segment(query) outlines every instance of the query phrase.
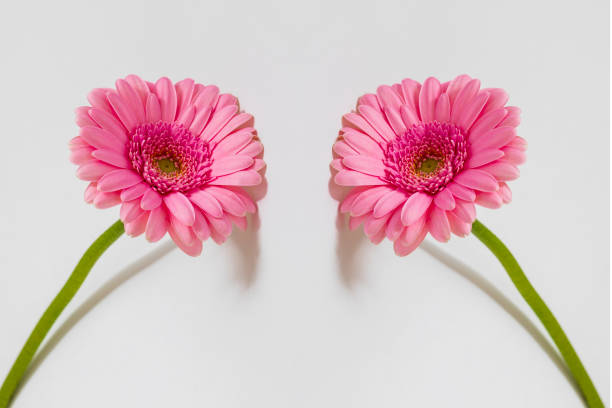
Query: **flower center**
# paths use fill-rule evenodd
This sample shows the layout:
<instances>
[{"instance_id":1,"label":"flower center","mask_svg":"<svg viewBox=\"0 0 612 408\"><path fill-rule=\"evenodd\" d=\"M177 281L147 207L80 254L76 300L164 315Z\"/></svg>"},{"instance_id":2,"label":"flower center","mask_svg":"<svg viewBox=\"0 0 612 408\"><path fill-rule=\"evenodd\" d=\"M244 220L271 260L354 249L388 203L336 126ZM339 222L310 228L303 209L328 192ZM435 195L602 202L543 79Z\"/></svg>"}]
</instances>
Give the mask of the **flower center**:
<instances>
[{"instance_id":1,"label":"flower center","mask_svg":"<svg viewBox=\"0 0 612 408\"><path fill-rule=\"evenodd\" d=\"M157 160L157 166L161 172L168 176L174 176L179 170L179 165L173 160L169 158L162 158Z\"/></svg>"},{"instance_id":2,"label":"flower center","mask_svg":"<svg viewBox=\"0 0 612 408\"><path fill-rule=\"evenodd\" d=\"M419 172L423 174L428 174L434 172L438 167L440 163L440 161L434 158L427 158L423 160L418 168Z\"/></svg>"},{"instance_id":3,"label":"flower center","mask_svg":"<svg viewBox=\"0 0 612 408\"><path fill-rule=\"evenodd\" d=\"M410 193L421 191L431 194L435 194L444 188L462 168L467 156L467 147L466 138L461 129L452 124L446 123L431 122L413 125L405 134L399 136L388 144L385 159L386 168L385 177L392 184Z\"/></svg>"},{"instance_id":4,"label":"flower center","mask_svg":"<svg viewBox=\"0 0 612 408\"><path fill-rule=\"evenodd\" d=\"M179 123L160 122L139 125L132 131L129 149L129 156L134 169L143 176L144 180L157 191L162 194L174 191L184 192L205 184L210 178L210 168L211 160L209 147L207 143L192 134L189 130Z\"/></svg>"}]
</instances>

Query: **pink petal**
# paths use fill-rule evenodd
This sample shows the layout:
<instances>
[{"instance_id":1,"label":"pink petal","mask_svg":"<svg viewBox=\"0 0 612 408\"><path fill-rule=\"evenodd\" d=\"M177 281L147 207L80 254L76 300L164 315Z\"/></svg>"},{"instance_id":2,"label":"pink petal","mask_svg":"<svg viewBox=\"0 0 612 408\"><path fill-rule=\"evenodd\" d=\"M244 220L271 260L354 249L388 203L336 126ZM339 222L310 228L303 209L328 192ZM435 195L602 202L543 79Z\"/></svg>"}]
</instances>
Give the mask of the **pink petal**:
<instances>
[{"instance_id":1,"label":"pink petal","mask_svg":"<svg viewBox=\"0 0 612 408\"><path fill-rule=\"evenodd\" d=\"M193 79L188 78L175 83L175 89L177 96L177 111L179 115L181 114L191 106L191 101L193 94L195 84Z\"/></svg>"},{"instance_id":2,"label":"pink petal","mask_svg":"<svg viewBox=\"0 0 612 408\"><path fill-rule=\"evenodd\" d=\"M195 257L200 255L202 251L203 246L202 245L202 241L196 238L191 229L186 230L189 237L186 239L181 228L184 228L173 223L172 223L168 231L170 236L178 247L184 252L188 255Z\"/></svg>"},{"instance_id":3,"label":"pink petal","mask_svg":"<svg viewBox=\"0 0 612 408\"><path fill-rule=\"evenodd\" d=\"M430 234L437 240L441 242L447 242L450 238L451 234L450 225L445 211L440 209L441 208L434 207L429 214L429 218L427 224Z\"/></svg>"},{"instance_id":4,"label":"pink petal","mask_svg":"<svg viewBox=\"0 0 612 408\"><path fill-rule=\"evenodd\" d=\"M378 200L391 190L386 186L380 186L378 187L371 188L362 192L354 201L350 211L352 216L357 217L363 215L372 211Z\"/></svg>"},{"instance_id":5,"label":"pink petal","mask_svg":"<svg viewBox=\"0 0 612 408\"><path fill-rule=\"evenodd\" d=\"M232 174L219 177L208 183L209 185L248 186L254 186L258 185L262 183L262 176L254 170L244 170Z\"/></svg>"},{"instance_id":6,"label":"pink petal","mask_svg":"<svg viewBox=\"0 0 612 408\"><path fill-rule=\"evenodd\" d=\"M188 198L183 194L179 192L173 192L163 196L164 203L169 210L172 215L182 223L186 226L192 226L195 220L195 215L193 206Z\"/></svg>"},{"instance_id":7,"label":"pink petal","mask_svg":"<svg viewBox=\"0 0 612 408\"><path fill-rule=\"evenodd\" d=\"M423 231L427 232L426 225L426 216L422 216L411 225L403 228L400 240L403 241L404 245L410 246L422 236ZM422 239L418 242L422 241Z\"/></svg>"},{"instance_id":8,"label":"pink petal","mask_svg":"<svg viewBox=\"0 0 612 408\"><path fill-rule=\"evenodd\" d=\"M87 126L97 126L97 124L90 116L88 112L91 107L85 106L81 106L75 109L75 120L76 124L80 127Z\"/></svg>"},{"instance_id":9,"label":"pink petal","mask_svg":"<svg viewBox=\"0 0 612 408\"><path fill-rule=\"evenodd\" d=\"M149 88L146 82L136 75L132 74L126 76L126 81L130 84L133 89L139 96L142 106L145 106L148 96L150 92Z\"/></svg>"},{"instance_id":10,"label":"pink petal","mask_svg":"<svg viewBox=\"0 0 612 408\"><path fill-rule=\"evenodd\" d=\"M168 122L173 122L176 116L177 100L176 91L171 81L168 78L164 77L158 80L155 85L156 93L160 101L161 113L161 120Z\"/></svg>"},{"instance_id":11,"label":"pink petal","mask_svg":"<svg viewBox=\"0 0 612 408\"><path fill-rule=\"evenodd\" d=\"M454 182L452 182L447 185L446 189L450 190L456 198L463 199L461 200L472 202L475 198L475 193L473 189L465 187L461 185Z\"/></svg>"},{"instance_id":12,"label":"pink petal","mask_svg":"<svg viewBox=\"0 0 612 408\"><path fill-rule=\"evenodd\" d=\"M472 224L476 217L476 211L475 207L473 203L457 199L456 202L456 206L453 212L459 219L463 221Z\"/></svg>"},{"instance_id":13,"label":"pink petal","mask_svg":"<svg viewBox=\"0 0 612 408\"><path fill-rule=\"evenodd\" d=\"M216 157L220 157L230 155L234 155L238 151L247 145L254 137L252 128L245 128L232 134L225 138L213 147L213 153Z\"/></svg>"},{"instance_id":14,"label":"pink petal","mask_svg":"<svg viewBox=\"0 0 612 408\"><path fill-rule=\"evenodd\" d=\"M349 216L349 230L353 231L361 225L369 216L369 214L367 214L357 217Z\"/></svg>"},{"instance_id":15,"label":"pink petal","mask_svg":"<svg viewBox=\"0 0 612 408\"><path fill-rule=\"evenodd\" d=\"M481 112L487 101L489 96L487 92L479 92L473 99L469 101L463 109L461 114L456 123L462 128L468 131L472 125Z\"/></svg>"},{"instance_id":16,"label":"pink petal","mask_svg":"<svg viewBox=\"0 0 612 408\"><path fill-rule=\"evenodd\" d=\"M217 177L226 175L234 173L238 171L243 170L251 166L254 162L252 158L247 156L228 156L218 159L214 159L211 168L211 177Z\"/></svg>"},{"instance_id":17,"label":"pink petal","mask_svg":"<svg viewBox=\"0 0 612 408\"><path fill-rule=\"evenodd\" d=\"M383 109L379 103L377 96L374 94L365 94L358 99L358 104L357 102L358 107L361 106L368 106L374 109L379 111Z\"/></svg>"},{"instance_id":18,"label":"pink petal","mask_svg":"<svg viewBox=\"0 0 612 408\"><path fill-rule=\"evenodd\" d=\"M100 149L92 152L92 156L101 161L115 166L120 168L127 169L132 167L131 163L125 155L109 149Z\"/></svg>"},{"instance_id":19,"label":"pink petal","mask_svg":"<svg viewBox=\"0 0 612 408\"><path fill-rule=\"evenodd\" d=\"M493 176L486 172L482 170L474 169L468 169L463 171L454 178L454 181L462 185L476 190L492 192L490 191L496 191L498 188L497 180Z\"/></svg>"},{"instance_id":20,"label":"pink petal","mask_svg":"<svg viewBox=\"0 0 612 408\"><path fill-rule=\"evenodd\" d=\"M465 168L473 168L481 166L497 160L504 156L504 154L501 150L493 149L489 149L485 150L479 151L471 155L465 163Z\"/></svg>"},{"instance_id":21,"label":"pink petal","mask_svg":"<svg viewBox=\"0 0 612 408\"><path fill-rule=\"evenodd\" d=\"M506 126L517 127L520 123L521 119L520 118L521 109L517 107L514 107L510 106L505 108L507 114L500 124L500 126Z\"/></svg>"},{"instance_id":22,"label":"pink petal","mask_svg":"<svg viewBox=\"0 0 612 408\"><path fill-rule=\"evenodd\" d=\"M126 104L130 106L135 115L137 122L143 122L145 118L144 106L142 105L142 101L140 97L126 80L118 79L115 83L117 91Z\"/></svg>"},{"instance_id":23,"label":"pink petal","mask_svg":"<svg viewBox=\"0 0 612 408\"><path fill-rule=\"evenodd\" d=\"M475 152L489 149L493 149L502 147L508 144L516 137L515 128L506 126L502 127L498 127L488 132L484 135L478 140L470 145L471 152Z\"/></svg>"},{"instance_id":24,"label":"pink petal","mask_svg":"<svg viewBox=\"0 0 612 408\"><path fill-rule=\"evenodd\" d=\"M253 170L260 172L265 169L267 165L266 164L264 160L260 159L255 159L254 162L253 166Z\"/></svg>"},{"instance_id":25,"label":"pink petal","mask_svg":"<svg viewBox=\"0 0 612 408\"><path fill-rule=\"evenodd\" d=\"M97 161L86 163L80 166L77 170L76 174L79 179L86 181L97 181L105 174L112 171L117 170L117 168L100 162L96 160Z\"/></svg>"},{"instance_id":26,"label":"pink petal","mask_svg":"<svg viewBox=\"0 0 612 408\"><path fill-rule=\"evenodd\" d=\"M176 121L177 122L188 128L191 124L195 116L195 112L196 110L194 106L190 106L181 112L177 118Z\"/></svg>"},{"instance_id":27,"label":"pink petal","mask_svg":"<svg viewBox=\"0 0 612 408\"><path fill-rule=\"evenodd\" d=\"M124 169L119 169L106 173L98 182L98 188L100 191L107 192L115 191L130 187L141 182L142 178L140 175L132 170Z\"/></svg>"},{"instance_id":28,"label":"pink petal","mask_svg":"<svg viewBox=\"0 0 612 408\"><path fill-rule=\"evenodd\" d=\"M343 126L350 127L354 127L354 128L362 131L373 139L377 142L381 143L385 143L387 142L368 122L365 118L360 115L354 112L343 115Z\"/></svg>"},{"instance_id":29,"label":"pink petal","mask_svg":"<svg viewBox=\"0 0 612 408\"><path fill-rule=\"evenodd\" d=\"M485 91L489 94L489 98L485 107L483 110L483 114L488 112L494 110L498 109L504 106L508 100L508 96L506 92L502 89L498 88L487 88L482 90Z\"/></svg>"},{"instance_id":30,"label":"pink petal","mask_svg":"<svg viewBox=\"0 0 612 408\"><path fill-rule=\"evenodd\" d=\"M399 111L400 106L402 105L402 101L400 97L392 87L386 85L378 86L377 92L377 96L382 106L390 110Z\"/></svg>"},{"instance_id":31,"label":"pink petal","mask_svg":"<svg viewBox=\"0 0 612 408\"><path fill-rule=\"evenodd\" d=\"M452 102L451 113L451 122L458 123L465 110L469 107L469 103L476 95L480 87L480 81L476 79L473 79L468 82L465 85L457 95L456 99Z\"/></svg>"},{"instance_id":32,"label":"pink petal","mask_svg":"<svg viewBox=\"0 0 612 408\"><path fill-rule=\"evenodd\" d=\"M165 209L161 206L160 206L150 212L149 218L146 226L145 233L146 239L150 242L156 242L160 240L166 233L168 229L169 224L167 215Z\"/></svg>"},{"instance_id":33,"label":"pink petal","mask_svg":"<svg viewBox=\"0 0 612 408\"><path fill-rule=\"evenodd\" d=\"M371 212L364 224L364 231L368 237L372 238L378 235L384 228L387 222L391 215L391 213L388 213L382 217L376 218Z\"/></svg>"},{"instance_id":34,"label":"pink petal","mask_svg":"<svg viewBox=\"0 0 612 408\"><path fill-rule=\"evenodd\" d=\"M419 219L422 215L426 213L432 202L434 198L430 195L422 192L416 192L409 197L403 206L401 215L402 221L405 226L409 226Z\"/></svg>"},{"instance_id":35,"label":"pink petal","mask_svg":"<svg viewBox=\"0 0 612 408\"><path fill-rule=\"evenodd\" d=\"M230 187L226 187L224 188L228 189L238 196L244 204L246 208L246 211L250 213L254 213L257 211L257 207L253 201L253 200L250 195L240 188Z\"/></svg>"},{"instance_id":36,"label":"pink petal","mask_svg":"<svg viewBox=\"0 0 612 408\"><path fill-rule=\"evenodd\" d=\"M489 112L483 115L475 122L470 131L468 138L471 144L477 143L479 139L497 126L506 115L505 109L501 108Z\"/></svg>"},{"instance_id":37,"label":"pink petal","mask_svg":"<svg viewBox=\"0 0 612 408\"><path fill-rule=\"evenodd\" d=\"M341 157L346 157L351 156L358 155L358 152L347 144L346 142L340 140L340 141L335 142L332 148L333 152L340 156Z\"/></svg>"},{"instance_id":38,"label":"pink petal","mask_svg":"<svg viewBox=\"0 0 612 408\"><path fill-rule=\"evenodd\" d=\"M87 96L87 98L92 107L103 110L109 113L113 113L112 108L108 102L107 98L107 94L110 89L96 88L91 91Z\"/></svg>"},{"instance_id":39,"label":"pink petal","mask_svg":"<svg viewBox=\"0 0 612 408\"><path fill-rule=\"evenodd\" d=\"M98 149L106 149L113 150L119 153L125 152L125 144L120 141L116 136L105 130L97 127L89 126L85 126L80 129L80 137L92 146Z\"/></svg>"},{"instance_id":40,"label":"pink petal","mask_svg":"<svg viewBox=\"0 0 612 408\"><path fill-rule=\"evenodd\" d=\"M257 141L253 141L250 143L245 147L236 153L236 154L245 155L251 157L256 157L262 154L263 152L263 145Z\"/></svg>"},{"instance_id":41,"label":"pink petal","mask_svg":"<svg viewBox=\"0 0 612 408\"><path fill-rule=\"evenodd\" d=\"M343 137L346 142L350 146L357 152L363 155L380 158L384 157L384 153L382 149L379 144L375 142L372 138L356 130L348 128L343 128Z\"/></svg>"},{"instance_id":42,"label":"pink petal","mask_svg":"<svg viewBox=\"0 0 612 408\"><path fill-rule=\"evenodd\" d=\"M379 178L354 171L348 170L343 170L336 175L334 179L337 184L343 186L375 185L386 185L387 183Z\"/></svg>"},{"instance_id":43,"label":"pink petal","mask_svg":"<svg viewBox=\"0 0 612 408\"><path fill-rule=\"evenodd\" d=\"M84 196L84 200L89 204L93 203L93 201L98 192L97 189L97 184L94 182L90 183L89 183L85 190Z\"/></svg>"},{"instance_id":44,"label":"pink petal","mask_svg":"<svg viewBox=\"0 0 612 408\"><path fill-rule=\"evenodd\" d=\"M148 220L149 215L146 211L134 220L130 222L125 224L125 230L127 235L133 237L139 236L145 231Z\"/></svg>"},{"instance_id":45,"label":"pink petal","mask_svg":"<svg viewBox=\"0 0 612 408\"><path fill-rule=\"evenodd\" d=\"M140 216L143 212L140 208L139 201L138 199L127 202L123 202L120 209L120 218L124 223L128 223L134 220Z\"/></svg>"},{"instance_id":46,"label":"pink petal","mask_svg":"<svg viewBox=\"0 0 612 408\"><path fill-rule=\"evenodd\" d=\"M94 206L99 209L104 209L109 208L118 204L122 202L121 201L119 194L115 192L107 193L102 192L98 192L93 201Z\"/></svg>"},{"instance_id":47,"label":"pink petal","mask_svg":"<svg viewBox=\"0 0 612 408\"><path fill-rule=\"evenodd\" d=\"M243 128L248 125L252 125L254 120L253 116L247 113L242 112L237 114L224 126L222 128L212 140L215 144L223 140L229 135L233 132Z\"/></svg>"},{"instance_id":48,"label":"pink petal","mask_svg":"<svg viewBox=\"0 0 612 408\"><path fill-rule=\"evenodd\" d=\"M215 231L224 238L228 237L231 233L232 229L232 225L230 220L228 217L224 216L220 218L210 217L212 216L205 215L211 229L211 230ZM213 237L214 239L214 234Z\"/></svg>"},{"instance_id":49,"label":"pink petal","mask_svg":"<svg viewBox=\"0 0 612 408\"><path fill-rule=\"evenodd\" d=\"M217 134L230 120L238 111L238 106L232 105L224 108L220 111L214 113L210 121L205 127L200 136L204 140L208 142L212 140Z\"/></svg>"},{"instance_id":50,"label":"pink petal","mask_svg":"<svg viewBox=\"0 0 612 408\"><path fill-rule=\"evenodd\" d=\"M209 107L202 110L197 111L189 129L195 135L200 135L202 131L208 122L212 113L212 109Z\"/></svg>"},{"instance_id":51,"label":"pink petal","mask_svg":"<svg viewBox=\"0 0 612 408\"><path fill-rule=\"evenodd\" d=\"M229 213L240 217L246 215L246 205L242 201L238 195L228 189L219 187L210 186L205 189L205 191L215 197L215 198L221 205L224 210Z\"/></svg>"},{"instance_id":52,"label":"pink petal","mask_svg":"<svg viewBox=\"0 0 612 408\"><path fill-rule=\"evenodd\" d=\"M223 210L220 204L214 196L204 190L196 190L189 195L190 200L200 208L207 213L216 218L221 218L223 215Z\"/></svg>"},{"instance_id":53,"label":"pink petal","mask_svg":"<svg viewBox=\"0 0 612 408\"><path fill-rule=\"evenodd\" d=\"M504 203L507 204L511 202L512 198L512 193L509 187L506 183L500 183L500 189L498 192Z\"/></svg>"},{"instance_id":54,"label":"pink petal","mask_svg":"<svg viewBox=\"0 0 612 408\"><path fill-rule=\"evenodd\" d=\"M472 225L471 223L467 223L461 220L452 212L447 212L446 215L448 219L450 226L451 232L460 237L464 237L470 234Z\"/></svg>"},{"instance_id":55,"label":"pink petal","mask_svg":"<svg viewBox=\"0 0 612 408\"><path fill-rule=\"evenodd\" d=\"M418 236L410 243L402 239L397 239L394 243L394 249L395 253L399 256L406 256L414 251L422 242L427 234L427 229L423 228L420 232Z\"/></svg>"},{"instance_id":56,"label":"pink petal","mask_svg":"<svg viewBox=\"0 0 612 408\"><path fill-rule=\"evenodd\" d=\"M435 120L441 123L445 123L450 121L450 101L448 96L446 93L442 93L438 99L435 109Z\"/></svg>"},{"instance_id":57,"label":"pink petal","mask_svg":"<svg viewBox=\"0 0 612 408\"><path fill-rule=\"evenodd\" d=\"M455 201L452 193L447 187L436 194L434 200L434 204L439 208L443 210L450 211L455 208Z\"/></svg>"},{"instance_id":58,"label":"pink petal","mask_svg":"<svg viewBox=\"0 0 612 408\"><path fill-rule=\"evenodd\" d=\"M84 139L79 136L76 136L69 141L68 145L70 149L75 149L87 147L91 147Z\"/></svg>"},{"instance_id":59,"label":"pink petal","mask_svg":"<svg viewBox=\"0 0 612 408\"><path fill-rule=\"evenodd\" d=\"M504 159L511 163L515 165L519 165L525 163L526 159L526 155L524 151L513 147L505 147L501 149L504 154Z\"/></svg>"},{"instance_id":60,"label":"pink petal","mask_svg":"<svg viewBox=\"0 0 612 408\"><path fill-rule=\"evenodd\" d=\"M360 156L353 156L345 157L342 162L346 167L364 174L367 174L373 176L384 177L386 173L385 172L386 167L383 163L381 159L377 158L371 158L367 156L358 155Z\"/></svg>"},{"instance_id":61,"label":"pink petal","mask_svg":"<svg viewBox=\"0 0 612 408\"><path fill-rule=\"evenodd\" d=\"M92 154L95 151L93 147L87 147L75 149L71 149L70 155L69 159L73 164L80 165L84 164L88 162L97 162Z\"/></svg>"},{"instance_id":62,"label":"pink petal","mask_svg":"<svg viewBox=\"0 0 612 408\"><path fill-rule=\"evenodd\" d=\"M405 102L408 107L414 112L418 120L419 116L419 97L421 86L421 84L411 79L404 79L401 83L401 92Z\"/></svg>"},{"instance_id":63,"label":"pink petal","mask_svg":"<svg viewBox=\"0 0 612 408\"><path fill-rule=\"evenodd\" d=\"M401 116L399 108L397 110L393 110L385 107L383 110L384 114L392 128L393 132L397 135L404 134L407 130L404 122Z\"/></svg>"},{"instance_id":64,"label":"pink petal","mask_svg":"<svg viewBox=\"0 0 612 408\"><path fill-rule=\"evenodd\" d=\"M142 197L145 192L150 189L149 184L142 182L123 190L120 195L122 201L131 201L137 198Z\"/></svg>"},{"instance_id":65,"label":"pink petal","mask_svg":"<svg viewBox=\"0 0 612 408\"><path fill-rule=\"evenodd\" d=\"M128 137L126 133L125 129L121 123L116 117L105 111L97 108L93 108L89 110L89 114L92 118L98 125L98 126L112 134L125 144L128 140Z\"/></svg>"},{"instance_id":66,"label":"pink petal","mask_svg":"<svg viewBox=\"0 0 612 408\"><path fill-rule=\"evenodd\" d=\"M404 203L407 199L406 194L399 190L391 190L386 193L375 205L373 211L374 217L379 218L384 216L396 209L399 205Z\"/></svg>"},{"instance_id":67,"label":"pink petal","mask_svg":"<svg viewBox=\"0 0 612 408\"><path fill-rule=\"evenodd\" d=\"M185 225L179 220L175 217L171 216L170 219L170 226L169 231L173 233L176 236L172 236L173 239L178 238L180 242L188 246L193 242L196 238L195 234L192 234L191 228Z\"/></svg>"},{"instance_id":68,"label":"pink petal","mask_svg":"<svg viewBox=\"0 0 612 408\"><path fill-rule=\"evenodd\" d=\"M465 86L472 79L467 75L460 75L451 81L448 86L446 92L449 97L450 103L452 108L454 105L455 99L458 94Z\"/></svg>"},{"instance_id":69,"label":"pink petal","mask_svg":"<svg viewBox=\"0 0 612 408\"><path fill-rule=\"evenodd\" d=\"M230 94L220 94L214 109L214 111L219 111L228 106L237 106L238 104L237 98Z\"/></svg>"},{"instance_id":70,"label":"pink petal","mask_svg":"<svg viewBox=\"0 0 612 408\"><path fill-rule=\"evenodd\" d=\"M195 221L192 227L194 233L199 240L203 241L207 240L210 236L210 229L206 220L204 216L200 211L196 210L195 213Z\"/></svg>"},{"instance_id":71,"label":"pink petal","mask_svg":"<svg viewBox=\"0 0 612 408\"><path fill-rule=\"evenodd\" d=\"M424 122L432 122L435 118L435 113L436 105L440 92L440 83L435 77L429 77L424 82L419 95L419 105L421 120Z\"/></svg>"},{"instance_id":72,"label":"pink petal","mask_svg":"<svg viewBox=\"0 0 612 408\"><path fill-rule=\"evenodd\" d=\"M401 220L401 208L399 208L394 211L387 224L385 231L386 235L391 241L395 241L399 237L404 227Z\"/></svg>"},{"instance_id":73,"label":"pink petal","mask_svg":"<svg viewBox=\"0 0 612 408\"><path fill-rule=\"evenodd\" d=\"M420 120L417 113L412 109L406 105L402 105L400 109L400 113L401 117L405 124L407 128L409 128L416 124L420 122Z\"/></svg>"},{"instance_id":74,"label":"pink petal","mask_svg":"<svg viewBox=\"0 0 612 408\"><path fill-rule=\"evenodd\" d=\"M489 173L493 176L499 181L508 181L517 179L520 175L519 169L514 165L505 161L497 161L497 162L489 164L480 168L480 169Z\"/></svg>"},{"instance_id":75,"label":"pink petal","mask_svg":"<svg viewBox=\"0 0 612 408\"><path fill-rule=\"evenodd\" d=\"M247 217L245 216L240 217L232 214L227 214L227 215L230 219L237 227L243 231L247 231L248 224Z\"/></svg>"},{"instance_id":76,"label":"pink petal","mask_svg":"<svg viewBox=\"0 0 612 408\"><path fill-rule=\"evenodd\" d=\"M144 193L142 197L140 205L142 209L150 211L155 209L159 207L163 200L161 195L156 191L149 187Z\"/></svg>"},{"instance_id":77,"label":"pink petal","mask_svg":"<svg viewBox=\"0 0 612 408\"><path fill-rule=\"evenodd\" d=\"M475 202L480 205L487 208L496 209L501 207L503 203L501 196L496 192L489 192L487 193L479 192L476 197Z\"/></svg>"},{"instance_id":78,"label":"pink petal","mask_svg":"<svg viewBox=\"0 0 612 408\"><path fill-rule=\"evenodd\" d=\"M206 86L200 94L195 98L194 103L198 110L212 109L216 104L218 98L219 90L216 86L212 85L210 86Z\"/></svg>"},{"instance_id":79,"label":"pink petal","mask_svg":"<svg viewBox=\"0 0 612 408\"><path fill-rule=\"evenodd\" d=\"M136 114L130 105L118 94L113 92L108 92L107 98L114 110L126 129L130 132L138 123L138 118Z\"/></svg>"},{"instance_id":80,"label":"pink petal","mask_svg":"<svg viewBox=\"0 0 612 408\"><path fill-rule=\"evenodd\" d=\"M354 202L358 197L361 193L374 187L367 186L365 187L358 187L351 189L339 206L339 210L344 213L350 212L350 210Z\"/></svg>"},{"instance_id":81,"label":"pink petal","mask_svg":"<svg viewBox=\"0 0 612 408\"><path fill-rule=\"evenodd\" d=\"M155 123L161 120L162 115L161 114L161 108L160 103L158 97L152 93L148 95L146 106L146 121L149 123Z\"/></svg>"}]
</instances>

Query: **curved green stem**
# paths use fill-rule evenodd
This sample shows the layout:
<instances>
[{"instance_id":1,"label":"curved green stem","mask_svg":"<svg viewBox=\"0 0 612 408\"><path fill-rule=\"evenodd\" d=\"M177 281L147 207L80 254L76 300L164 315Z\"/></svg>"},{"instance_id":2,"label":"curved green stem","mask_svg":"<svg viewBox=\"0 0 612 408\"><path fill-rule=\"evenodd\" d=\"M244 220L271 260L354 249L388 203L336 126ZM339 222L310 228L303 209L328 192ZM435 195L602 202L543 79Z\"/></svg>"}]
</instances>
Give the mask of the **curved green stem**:
<instances>
[{"instance_id":1,"label":"curved green stem","mask_svg":"<svg viewBox=\"0 0 612 408\"><path fill-rule=\"evenodd\" d=\"M506 270L510 278L522 296L538 317L554 341L580 389L589 407L605 407L595 387L573 347L557 320L527 278L515 258L505 245L488 229L476 219L472 227L472 233L493 252Z\"/></svg>"},{"instance_id":2,"label":"curved green stem","mask_svg":"<svg viewBox=\"0 0 612 408\"><path fill-rule=\"evenodd\" d=\"M121 221L117 221L100 236L86 251L62 288L53 300L35 326L4 381L0 390L0 408L6 408L39 346L56 320L74 296L96 262L109 246L118 239L124 232L124 226Z\"/></svg>"}]
</instances>

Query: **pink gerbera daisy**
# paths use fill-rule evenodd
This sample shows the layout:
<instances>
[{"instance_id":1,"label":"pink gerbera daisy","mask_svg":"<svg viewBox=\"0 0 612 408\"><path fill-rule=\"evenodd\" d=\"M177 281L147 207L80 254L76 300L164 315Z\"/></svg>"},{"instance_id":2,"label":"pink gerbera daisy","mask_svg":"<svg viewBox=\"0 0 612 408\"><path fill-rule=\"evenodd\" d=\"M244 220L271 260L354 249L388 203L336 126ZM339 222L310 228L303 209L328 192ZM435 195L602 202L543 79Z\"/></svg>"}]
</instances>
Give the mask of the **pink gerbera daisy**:
<instances>
[{"instance_id":1,"label":"pink gerbera daisy","mask_svg":"<svg viewBox=\"0 0 612 408\"><path fill-rule=\"evenodd\" d=\"M422 84L407 78L399 84L379 87L376 94L366 94L358 100L356 111L343 115L343 127L333 148L332 185L334 196L341 201L339 210L350 215L349 226L354 228L363 223L365 232L372 242L379 243L385 236L394 242L395 253L402 256L409 254L422 242L428 232L438 241L445 242L450 239L451 232L461 237L469 234L476 216L475 203L490 208L497 208L511 200L511 192L506 182L517 178L520 174L517 166L525 161L526 141L515 134L520 120L519 108L505 106L508 96L502 89L492 88L480 89L480 81L464 74L449 82L441 83L435 78L429 78Z\"/></svg>"},{"instance_id":2,"label":"pink gerbera daisy","mask_svg":"<svg viewBox=\"0 0 612 408\"><path fill-rule=\"evenodd\" d=\"M121 203L120 216L128 235L137 236L143 233L151 243L160 240L167 232L178 246L189 255L195 256L201 253L203 241L210 237L220 244L232 233L232 222L244 229L247 224L246 213L256 213L256 200L260 199L265 188L263 148L257 136L252 115L240 111L237 98L228 94L220 94L217 86L196 84L192 79L186 79L174 84L167 78L161 78L155 83L147 82L134 75L116 81L116 89L95 89L87 96L91 106L77 107L76 120L81 132L70 143L71 161L79 166L76 174L79 178L90 182L85 193L85 201L104 209Z\"/></svg>"}]
</instances>

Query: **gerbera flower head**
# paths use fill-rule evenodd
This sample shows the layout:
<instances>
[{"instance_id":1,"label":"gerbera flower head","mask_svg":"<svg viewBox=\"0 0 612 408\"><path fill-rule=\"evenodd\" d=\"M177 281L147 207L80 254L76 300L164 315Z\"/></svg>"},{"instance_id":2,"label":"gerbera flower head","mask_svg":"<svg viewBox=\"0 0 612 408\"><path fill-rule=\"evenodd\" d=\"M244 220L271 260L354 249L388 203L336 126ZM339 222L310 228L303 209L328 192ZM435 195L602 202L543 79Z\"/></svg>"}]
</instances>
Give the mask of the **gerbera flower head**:
<instances>
[{"instance_id":1,"label":"gerbera flower head","mask_svg":"<svg viewBox=\"0 0 612 408\"><path fill-rule=\"evenodd\" d=\"M448 82L440 83L436 78L430 77L422 84L410 79L391 86L380 86L375 94L366 94L358 100L356 110L343 116L343 126L333 147L331 194L340 201L339 211L349 214L349 226L353 229L363 223L365 232L372 242L379 243L386 237L394 242L395 252L403 257L417 248L428 233L441 242L449 241L452 233L462 237L469 234L476 215L475 204L490 208L498 208L511 201L511 191L506 183L519 177L517 166L525 161L526 141L515 133L520 120L520 109L506 105L508 97L504 90L496 88L480 88L480 81L464 74Z\"/></svg>"},{"instance_id":2,"label":"gerbera flower head","mask_svg":"<svg viewBox=\"0 0 612 408\"><path fill-rule=\"evenodd\" d=\"M167 233L185 253L195 256L201 253L203 241L210 237L218 243L224 242L231 232L233 223L244 229L247 225L246 213L256 213L256 202L265 192L263 148L257 136L253 116L240 110L238 101L233 95L219 93L217 86L196 84L192 79L186 79L174 84L167 78L162 78L153 84L133 75L117 80L115 89L95 89L87 96L91 105L76 108L76 121L81 131L70 143L71 161L79 166L76 176L89 182L84 199L101 209L121 204L120 215L127 234L133 236L144 234L150 242L158 241Z\"/></svg>"}]
</instances>

